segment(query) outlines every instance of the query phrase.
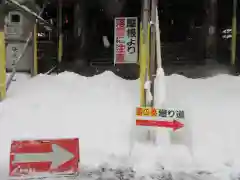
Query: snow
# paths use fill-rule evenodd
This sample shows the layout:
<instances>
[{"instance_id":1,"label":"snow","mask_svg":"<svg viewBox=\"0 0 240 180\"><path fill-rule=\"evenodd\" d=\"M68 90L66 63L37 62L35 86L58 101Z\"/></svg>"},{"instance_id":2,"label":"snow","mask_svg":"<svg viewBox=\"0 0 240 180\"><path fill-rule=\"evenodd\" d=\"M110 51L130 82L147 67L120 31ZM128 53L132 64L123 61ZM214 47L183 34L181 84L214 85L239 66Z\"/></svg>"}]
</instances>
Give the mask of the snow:
<instances>
[{"instance_id":1,"label":"snow","mask_svg":"<svg viewBox=\"0 0 240 180\"><path fill-rule=\"evenodd\" d=\"M135 109L139 102L139 81L129 81L121 79L110 72L88 78L69 72L65 72L58 75L39 75L31 79L25 75L18 75L10 88L7 99L0 103L0 179L7 179L9 159L9 153L11 140L16 139L53 138L79 137L81 152L81 165L93 167L106 163L115 166L122 164L133 166L139 175L151 173L162 167L169 171L174 172L174 179L180 179L190 172L205 171L213 173L216 179L235 179L240 171L240 138L238 110L240 106L240 78L228 75L219 75L205 79L191 79L177 75L172 75L164 78L166 95L160 94L158 98L165 97L165 101L157 105L159 107L184 109L186 117L185 130L175 133L160 129L153 129L157 134L158 141L156 145L148 144L136 140L133 135L136 131L135 122Z\"/></svg>"}]
</instances>

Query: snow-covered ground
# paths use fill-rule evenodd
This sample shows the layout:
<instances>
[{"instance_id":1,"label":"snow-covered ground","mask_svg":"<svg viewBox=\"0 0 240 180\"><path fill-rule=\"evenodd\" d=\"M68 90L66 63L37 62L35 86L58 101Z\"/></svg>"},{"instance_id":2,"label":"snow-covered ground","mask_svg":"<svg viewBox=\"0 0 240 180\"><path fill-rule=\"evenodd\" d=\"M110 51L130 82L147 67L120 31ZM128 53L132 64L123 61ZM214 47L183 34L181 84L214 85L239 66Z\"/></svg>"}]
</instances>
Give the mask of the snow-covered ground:
<instances>
[{"instance_id":1,"label":"snow-covered ground","mask_svg":"<svg viewBox=\"0 0 240 180\"><path fill-rule=\"evenodd\" d=\"M169 141L168 134L161 129L156 130L159 136L159 145L144 144L133 140L132 136L135 120L135 109L139 102L139 81L126 81L116 76L110 72L106 72L100 75L88 78L67 72L56 75L39 75L31 80L25 75L17 75L9 91L7 100L0 103L0 178L6 180L8 175L9 153L11 140L16 139L80 137L81 165L93 168L106 163L113 167L120 165L133 167L140 176L153 172L162 166L173 174L173 179L219 179L223 180L236 179L240 170L240 124L238 113L240 106L240 78L228 75L220 75L206 79L189 79L178 75L166 76L166 86L167 92L164 107L185 109L186 118L186 126L189 130L184 135L183 140ZM196 171L210 172L209 178L205 174L197 175Z\"/></svg>"}]
</instances>

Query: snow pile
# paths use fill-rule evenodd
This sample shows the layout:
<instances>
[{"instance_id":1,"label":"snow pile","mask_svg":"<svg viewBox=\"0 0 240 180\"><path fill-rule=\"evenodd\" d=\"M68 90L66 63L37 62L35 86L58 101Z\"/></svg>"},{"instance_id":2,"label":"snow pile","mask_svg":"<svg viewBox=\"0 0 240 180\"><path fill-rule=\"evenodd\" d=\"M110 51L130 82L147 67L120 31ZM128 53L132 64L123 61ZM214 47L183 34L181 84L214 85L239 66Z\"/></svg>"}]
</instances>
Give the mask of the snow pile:
<instances>
[{"instance_id":1,"label":"snow pile","mask_svg":"<svg viewBox=\"0 0 240 180\"><path fill-rule=\"evenodd\" d=\"M240 142L237 137L240 137L238 114L238 109L240 105L240 78L226 75L220 75L212 78L195 80L176 75L166 77L166 100L162 107L185 109L186 118L186 127L192 131L183 136L184 141L172 134L172 144L167 143L163 146L160 141L159 146L143 144L134 141L131 134L134 127L135 109L139 102L139 94L138 81L127 81L115 76L110 72L106 72L100 75L89 78L66 72L56 76L40 75L30 80L15 82L16 87L21 88L17 91L12 87L11 94L0 106L0 174L5 180L8 172L9 154L10 143L12 139L80 137L81 163L88 166L96 166L105 162L115 164L123 163L134 167L138 173L144 174L163 166L167 170L178 173L182 171L186 172L198 170L208 171L215 173L216 177L229 178L229 174L240 172ZM128 156L131 151L131 157Z\"/></svg>"},{"instance_id":2,"label":"snow pile","mask_svg":"<svg viewBox=\"0 0 240 180\"><path fill-rule=\"evenodd\" d=\"M240 88L240 78L227 75L220 75L207 79L201 79L197 80L189 79L175 75L168 78L167 85L168 89L167 98L167 106L175 106L184 108L186 112L187 120L189 123L191 120L192 139L193 155L195 162L209 168L220 166L225 164L230 166L234 165L238 166L239 162L240 143L238 138L240 134L239 128L240 122L238 119L238 110L240 106L240 96L239 92Z\"/></svg>"}]
</instances>

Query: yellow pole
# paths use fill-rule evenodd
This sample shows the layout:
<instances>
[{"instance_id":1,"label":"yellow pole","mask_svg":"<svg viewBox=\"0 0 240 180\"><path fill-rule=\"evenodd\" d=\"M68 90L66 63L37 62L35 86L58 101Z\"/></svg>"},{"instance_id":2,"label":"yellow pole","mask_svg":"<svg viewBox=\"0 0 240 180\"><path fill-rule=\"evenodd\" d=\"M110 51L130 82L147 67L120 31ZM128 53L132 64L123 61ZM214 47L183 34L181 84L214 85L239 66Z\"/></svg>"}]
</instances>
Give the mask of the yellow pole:
<instances>
[{"instance_id":1,"label":"yellow pole","mask_svg":"<svg viewBox=\"0 0 240 180\"><path fill-rule=\"evenodd\" d=\"M150 30L150 24L148 24L147 40L146 43L143 43L143 32L142 25L141 23L140 30L140 102L141 106L146 106L146 102L145 91L144 86L146 78L146 72L149 80L150 76L150 71L147 72L147 67L150 68L150 64L149 48Z\"/></svg>"},{"instance_id":2,"label":"yellow pole","mask_svg":"<svg viewBox=\"0 0 240 180\"><path fill-rule=\"evenodd\" d=\"M63 54L63 39L62 34L59 35L58 48L58 62L61 63Z\"/></svg>"},{"instance_id":3,"label":"yellow pole","mask_svg":"<svg viewBox=\"0 0 240 180\"><path fill-rule=\"evenodd\" d=\"M35 24L34 27L33 42L34 40L34 54L33 69L33 76L36 76L38 73L38 63L37 48L37 24Z\"/></svg>"},{"instance_id":4,"label":"yellow pole","mask_svg":"<svg viewBox=\"0 0 240 180\"><path fill-rule=\"evenodd\" d=\"M233 10L232 25L232 34L231 49L231 65L235 65L236 57L236 46L237 34L236 36L237 32L237 12L236 14L237 8L237 0L233 0Z\"/></svg>"},{"instance_id":5,"label":"yellow pole","mask_svg":"<svg viewBox=\"0 0 240 180\"><path fill-rule=\"evenodd\" d=\"M148 43L149 37L148 38L149 32L148 33L149 28L149 8L150 0L143 0L142 14L142 18L140 30L140 53L140 89L141 87L140 96L140 102L141 106L146 106L146 100L147 90L144 89L145 82L148 80L149 64L149 58L148 60L149 54L148 50L149 46L149 41Z\"/></svg>"},{"instance_id":6,"label":"yellow pole","mask_svg":"<svg viewBox=\"0 0 240 180\"><path fill-rule=\"evenodd\" d=\"M58 63L61 63L63 55L63 39L62 24L62 16L63 14L62 9L63 3L62 5L62 0L59 0L58 3L58 37L59 35L58 44Z\"/></svg>"},{"instance_id":7,"label":"yellow pole","mask_svg":"<svg viewBox=\"0 0 240 180\"><path fill-rule=\"evenodd\" d=\"M3 12L3 5L0 5L0 100L1 102L6 96L6 52L5 43L4 26L4 14L2 13L1 12Z\"/></svg>"},{"instance_id":8,"label":"yellow pole","mask_svg":"<svg viewBox=\"0 0 240 180\"><path fill-rule=\"evenodd\" d=\"M150 37L151 33L150 35L151 30L150 32L151 28L150 30L151 27L149 22L148 25L148 34L147 38L148 36L147 43L147 49L146 47L147 51L147 56L146 56L148 64L147 65L149 70L148 73L148 78L149 80L151 75L150 66Z\"/></svg>"},{"instance_id":9,"label":"yellow pole","mask_svg":"<svg viewBox=\"0 0 240 180\"><path fill-rule=\"evenodd\" d=\"M148 24L148 33L147 31L148 36L147 43L143 43L143 34L142 23L140 26L140 59L140 92L140 102L141 106L145 106L145 92L144 88L146 72L146 67L150 68L149 53L149 48L150 30L150 24ZM148 73L148 76L150 76L150 70Z\"/></svg>"}]
</instances>

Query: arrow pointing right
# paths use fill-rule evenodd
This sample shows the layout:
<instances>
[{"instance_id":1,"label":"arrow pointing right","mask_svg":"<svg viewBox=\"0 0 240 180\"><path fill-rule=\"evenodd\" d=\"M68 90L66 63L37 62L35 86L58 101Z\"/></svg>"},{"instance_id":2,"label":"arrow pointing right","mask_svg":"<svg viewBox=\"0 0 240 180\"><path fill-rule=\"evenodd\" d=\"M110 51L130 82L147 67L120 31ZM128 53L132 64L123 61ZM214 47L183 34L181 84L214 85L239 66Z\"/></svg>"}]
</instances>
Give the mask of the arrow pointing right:
<instances>
[{"instance_id":1,"label":"arrow pointing right","mask_svg":"<svg viewBox=\"0 0 240 180\"><path fill-rule=\"evenodd\" d=\"M61 147L55 144L52 144L52 152L46 153L21 153L15 154L14 159L12 163L14 164L19 163L23 163L40 162L51 162L51 169L55 169L59 167L59 166L75 157L74 156L72 153Z\"/></svg>"},{"instance_id":2,"label":"arrow pointing right","mask_svg":"<svg viewBox=\"0 0 240 180\"><path fill-rule=\"evenodd\" d=\"M148 120L138 120L140 119L136 120L136 125L141 126L146 126L161 127L172 128L174 132L175 131L179 129L185 127L183 126L185 125L180 122L176 120L170 121L164 121Z\"/></svg>"}]
</instances>

